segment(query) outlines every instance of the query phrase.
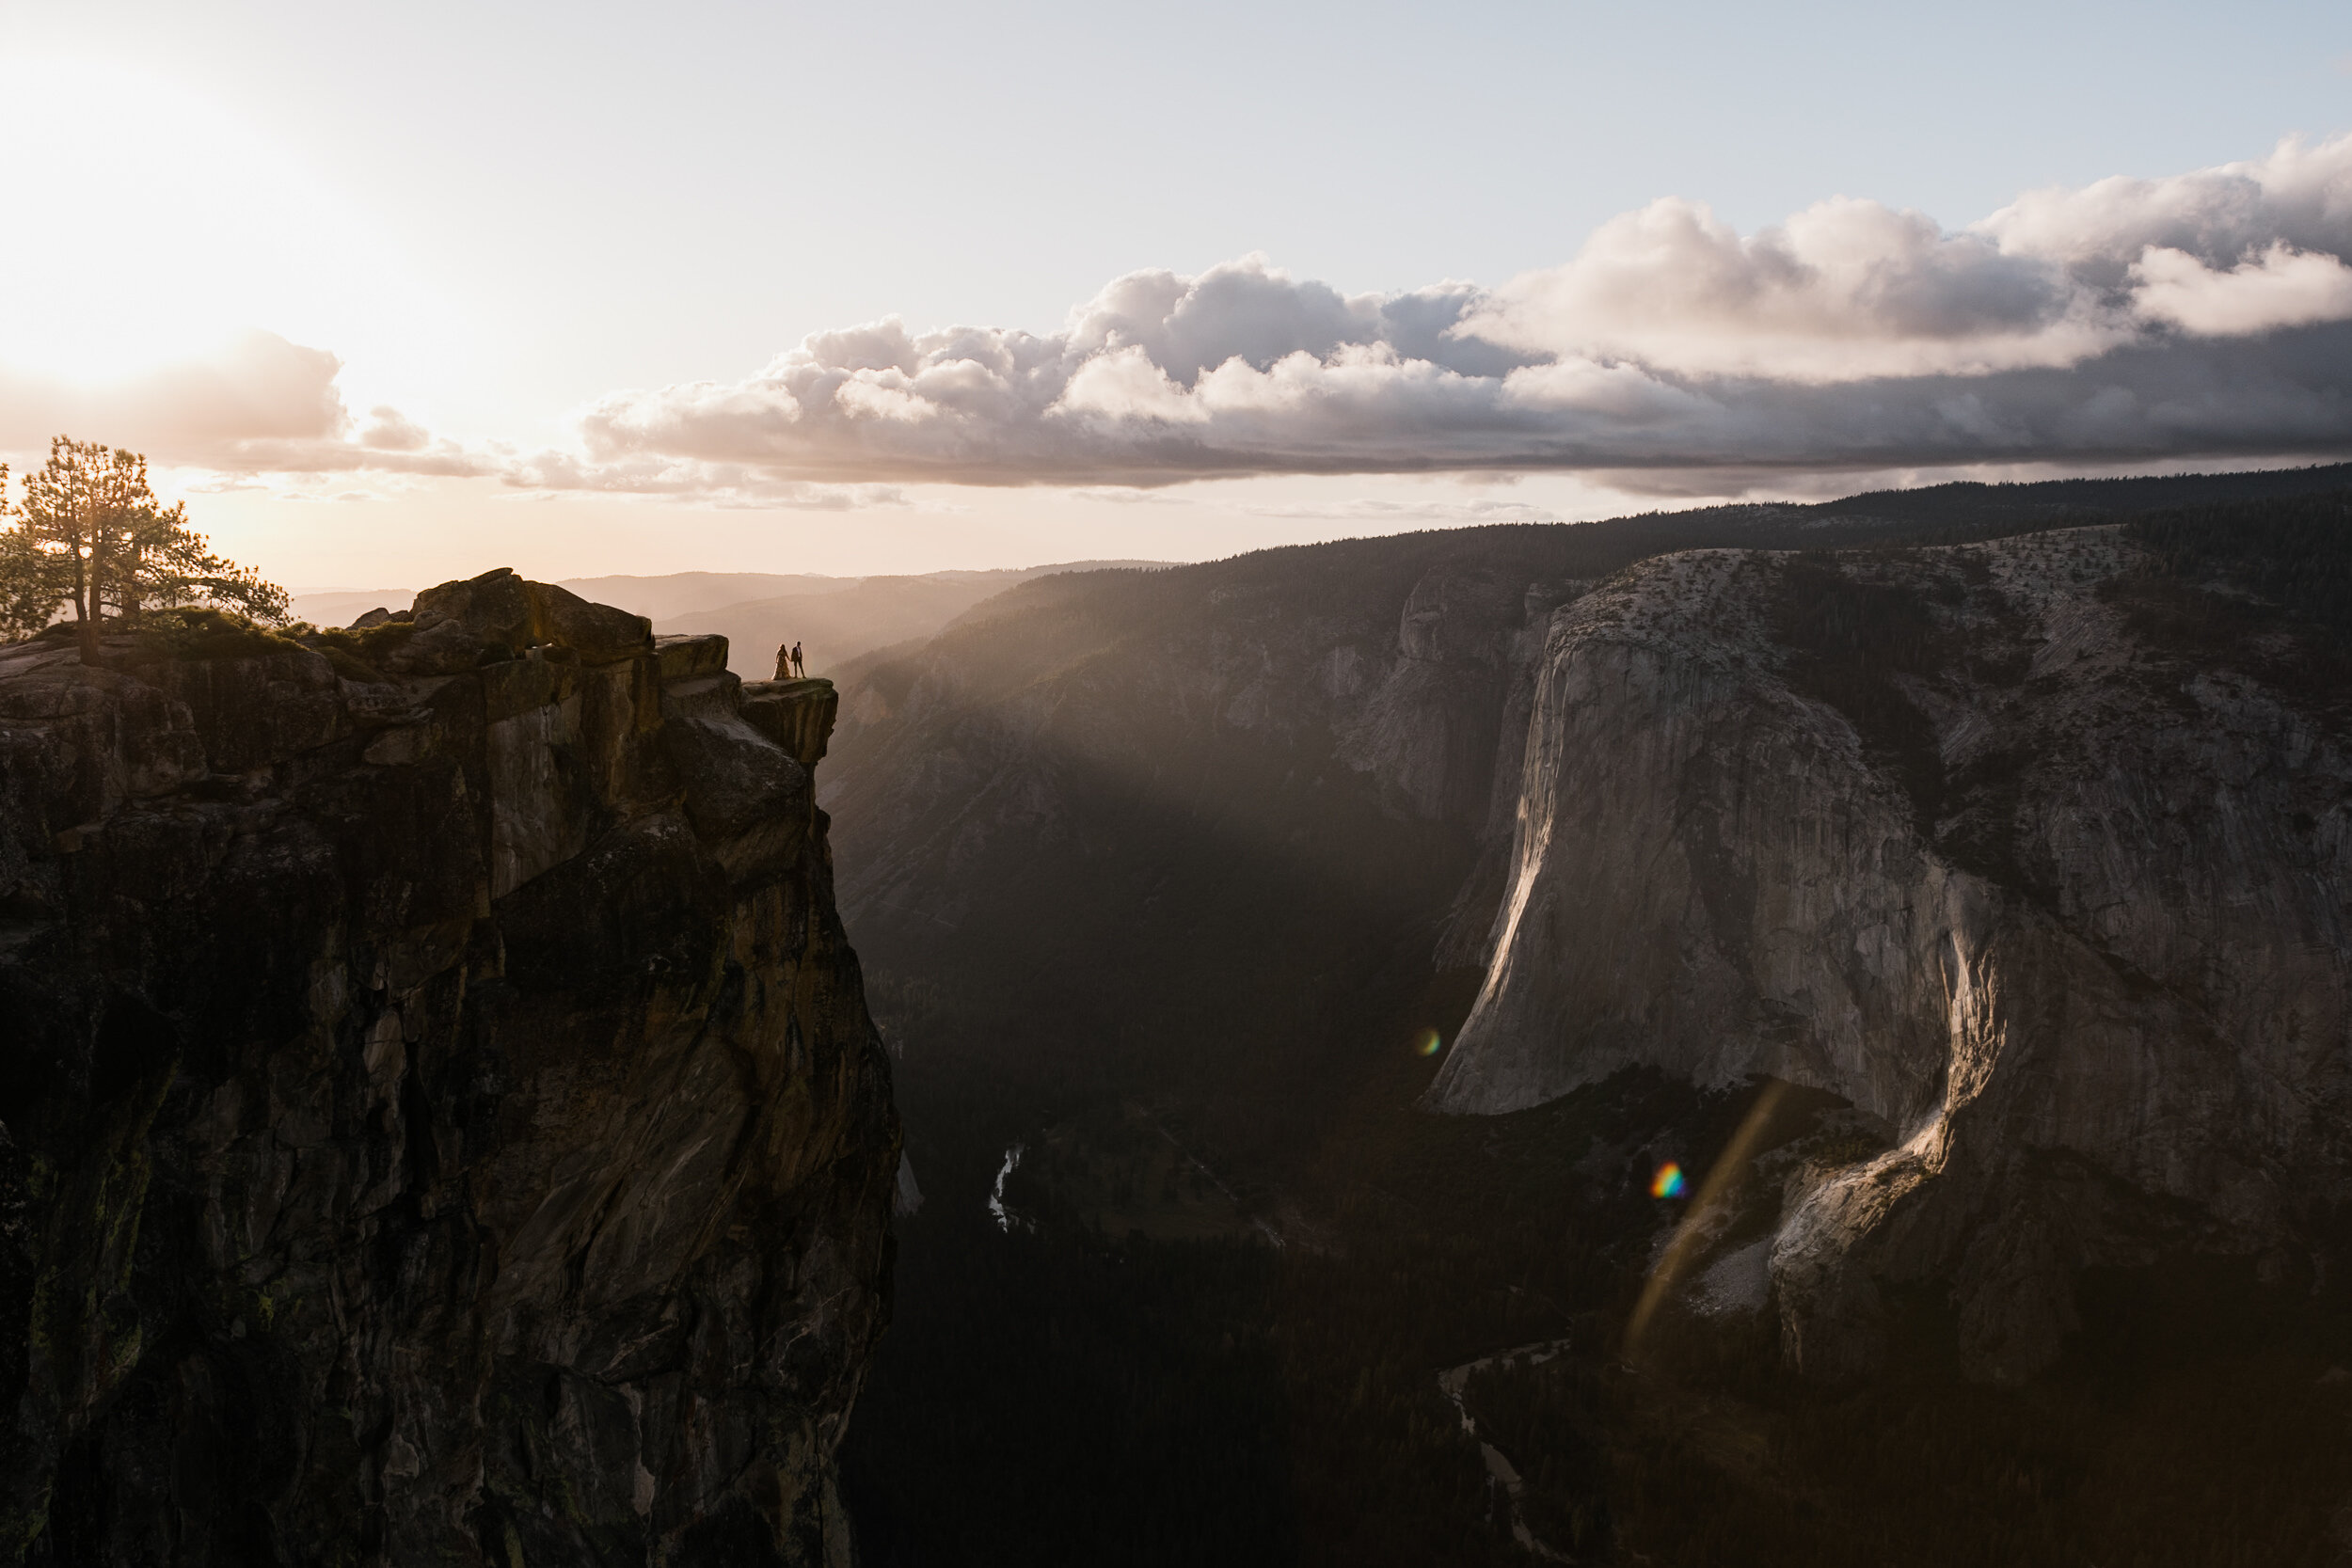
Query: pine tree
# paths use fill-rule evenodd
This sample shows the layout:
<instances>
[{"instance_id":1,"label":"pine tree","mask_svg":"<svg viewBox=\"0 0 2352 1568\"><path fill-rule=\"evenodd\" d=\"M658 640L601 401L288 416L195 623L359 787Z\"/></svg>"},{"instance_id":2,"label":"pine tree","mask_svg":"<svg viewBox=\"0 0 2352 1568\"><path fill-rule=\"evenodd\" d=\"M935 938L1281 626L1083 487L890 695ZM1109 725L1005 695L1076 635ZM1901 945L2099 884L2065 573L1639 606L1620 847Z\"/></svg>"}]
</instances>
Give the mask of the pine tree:
<instances>
[{"instance_id":1,"label":"pine tree","mask_svg":"<svg viewBox=\"0 0 2352 1568\"><path fill-rule=\"evenodd\" d=\"M63 594L48 556L37 547L28 531L21 526L8 526L14 509L8 496L8 466L0 463L0 641L13 641L39 631L46 624Z\"/></svg>"},{"instance_id":2,"label":"pine tree","mask_svg":"<svg viewBox=\"0 0 2352 1568\"><path fill-rule=\"evenodd\" d=\"M42 628L63 603L72 606L84 661L95 662L102 622L110 611L125 625L135 625L148 609L202 603L230 608L265 621L284 621L289 605L285 591L211 550L207 540L188 528L183 502L163 508L150 487L144 455L63 436L55 437L47 463L26 478L20 521L0 531L0 632L19 637ZM0 513L5 513L5 489L0 487Z\"/></svg>"}]
</instances>

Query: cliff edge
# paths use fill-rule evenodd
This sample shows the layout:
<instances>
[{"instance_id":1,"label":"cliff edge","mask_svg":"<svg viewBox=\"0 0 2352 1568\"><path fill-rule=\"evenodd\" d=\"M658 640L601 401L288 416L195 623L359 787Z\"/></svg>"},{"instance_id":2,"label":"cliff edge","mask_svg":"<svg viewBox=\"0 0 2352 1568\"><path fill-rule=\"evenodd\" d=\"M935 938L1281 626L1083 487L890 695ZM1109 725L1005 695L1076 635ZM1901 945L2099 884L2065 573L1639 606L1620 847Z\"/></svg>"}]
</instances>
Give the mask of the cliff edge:
<instances>
[{"instance_id":1,"label":"cliff edge","mask_svg":"<svg viewBox=\"0 0 2352 1568\"><path fill-rule=\"evenodd\" d=\"M826 829L810 784L834 718L828 683L739 683L720 637L652 638L644 621L502 571L425 592L409 619L293 640L200 622L109 640L97 667L49 639L0 651L0 1559L48 1563L846 1564L852 1554L832 1458L888 1305L889 1208L899 1147L887 1067L834 907Z\"/></svg>"}]
</instances>

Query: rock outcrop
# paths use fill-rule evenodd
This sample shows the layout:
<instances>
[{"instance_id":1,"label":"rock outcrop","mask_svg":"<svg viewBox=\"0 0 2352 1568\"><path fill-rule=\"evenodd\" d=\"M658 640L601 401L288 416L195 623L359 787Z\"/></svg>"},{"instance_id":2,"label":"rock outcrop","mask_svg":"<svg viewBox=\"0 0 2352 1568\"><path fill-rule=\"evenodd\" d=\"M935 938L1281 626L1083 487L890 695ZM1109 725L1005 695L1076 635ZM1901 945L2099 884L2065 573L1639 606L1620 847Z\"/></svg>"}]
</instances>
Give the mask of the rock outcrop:
<instances>
[{"instance_id":1,"label":"rock outcrop","mask_svg":"<svg viewBox=\"0 0 2352 1568\"><path fill-rule=\"evenodd\" d=\"M2286 1280L2337 1268L2352 1174L2352 745L2324 644L2276 617L2201 642L2150 588L2149 558L2126 530L2110 526L1944 548L1833 557L1724 550L1653 560L1554 614L1518 798L1517 833L1483 991L1429 1098L1439 1110L1494 1113L1527 1107L1639 1063L1718 1085L1758 1073L1835 1091L1879 1122L1884 1149L1788 1184L1770 1259L1785 1349L1801 1367L1833 1375L1867 1370L1883 1358L1889 1292L1920 1285L1957 1308L1961 1353L1979 1376L2021 1376L2051 1362L2074 1318L2070 1281L2084 1266L2141 1264L2167 1251L2234 1254ZM2245 595L2209 584L2184 592L2226 610Z\"/></svg>"},{"instance_id":2,"label":"rock outcrop","mask_svg":"<svg viewBox=\"0 0 2352 1568\"><path fill-rule=\"evenodd\" d=\"M739 683L721 638L651 638L644 621L502 571L420 594L412 619L294 641L243 632L111 639L98 667L45 639L0 651L0 1559L62 1564L845 1564L851 1557L832 1457L888 1306L889 1215L900 1157L887 1067L834 904L829 851L810 777L834 717L828 683Z\"/></svg>"}]
</instances>

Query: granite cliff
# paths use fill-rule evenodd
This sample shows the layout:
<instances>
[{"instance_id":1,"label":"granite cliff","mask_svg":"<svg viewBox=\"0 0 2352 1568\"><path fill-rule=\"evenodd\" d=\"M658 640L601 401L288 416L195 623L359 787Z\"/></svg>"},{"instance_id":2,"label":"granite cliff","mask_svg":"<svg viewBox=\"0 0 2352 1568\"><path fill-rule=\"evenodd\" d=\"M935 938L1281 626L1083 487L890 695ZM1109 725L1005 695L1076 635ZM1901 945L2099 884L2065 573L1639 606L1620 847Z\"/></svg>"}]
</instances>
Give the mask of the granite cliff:
<instances>
[{"instance_id":1,"label":"granite cliff","mask_svg":"<svg viewBox=\"0 0 2352 1568\"><path fill-rule=\"evenodd\" d=\"M652 638L644 621L502 571L425 592L411 615L293 640L198 618L110 640L95 667L48 638L0 650L0 1557L47 1564L842 1564L852 1558L832 1459L887 1309L898 1132L887 1067L834 904L826 822L811 788L834 710L827 682L739 683L720 637Z\"/></svg>"},{"instance_id":2,"label":"granite cliff","mask_svg":"<svg viewBox=\"0 0 2352 1568\"><path fill-rule=\"evenodd\" d=\"M2016 1377L2051 1364L2076 1320L2071 1282L2082 1271L2194 1252L2255 1259L2266 1279L2311 1284L2344 1265L2342 1218L2352 1200L2352 720L2343 704L2340 632L2281 606L2232 563L2283 579L2299 569L2277 551L2342 533L2340 497L2285 522L2251 514L2065 530L1945 548L1830 554L1718 551L1648 561L1552 617L1517 801L1515 842L1481 994L1427 1101L1449 1112L1509 1113L1638 1066L1720 1086L1761 1075L1842 1096L1880 1136L1746 1199L1777 1208L1768 1261L1784 1351L1805 1370L1839 1375L1882 1364L1888 1291L1926 1286L1955 1303L1963 1361L1979 1376Z\"/></svg>"}]
</instances>

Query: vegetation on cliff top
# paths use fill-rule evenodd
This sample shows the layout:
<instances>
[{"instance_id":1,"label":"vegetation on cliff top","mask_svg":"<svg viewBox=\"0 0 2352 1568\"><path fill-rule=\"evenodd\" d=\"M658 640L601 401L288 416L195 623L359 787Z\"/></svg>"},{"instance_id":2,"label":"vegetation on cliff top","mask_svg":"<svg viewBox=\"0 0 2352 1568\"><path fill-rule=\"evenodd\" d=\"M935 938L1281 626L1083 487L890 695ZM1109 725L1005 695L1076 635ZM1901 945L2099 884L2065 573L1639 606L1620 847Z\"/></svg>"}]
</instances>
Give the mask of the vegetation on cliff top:
<instances>
[{"instance_id":1,"label":"vegetation on cliff top","mask_svg":"<svg viewBox=\"0 0 2352 1568\"><path fill-rule=\"evenodd\" d=\"M2144 552L2139 568L2110 585L2108 592L2141 639L2170 653L2165 673L2152 672L2160 686L2178 693L2182 671L2194 668L2233 669L2258 677L2312 712L2339 709L2352 688L2352 489L2259 503L2211 504L2153 512L2129 521L2124 531Z\"/></svg>"},{"instance_id":2,"label":"vegetation on cliff top","mask_svg":"<svg viewBox=\"0 0 2352 1568\"><path fill-rule=\"evenodd\" d=\"M163 507L150 486L144 454L59 436L41 469L25 477L22 505L10 506L6 488L8 468L0 464L0 638L12 640L40 632L68 608L86 660L94 659L102 624L110 615L129 626L138 626L151 610L193 606L230 610L264 622L283 623L290 603L285 590L212 550L207 538L189 528L183 502ZM219 625L199 628L198 635L219 635Z\"/></svg>"}]
</instances>

